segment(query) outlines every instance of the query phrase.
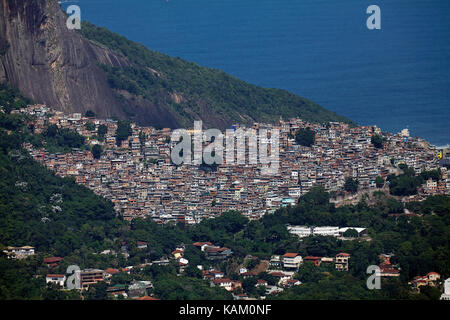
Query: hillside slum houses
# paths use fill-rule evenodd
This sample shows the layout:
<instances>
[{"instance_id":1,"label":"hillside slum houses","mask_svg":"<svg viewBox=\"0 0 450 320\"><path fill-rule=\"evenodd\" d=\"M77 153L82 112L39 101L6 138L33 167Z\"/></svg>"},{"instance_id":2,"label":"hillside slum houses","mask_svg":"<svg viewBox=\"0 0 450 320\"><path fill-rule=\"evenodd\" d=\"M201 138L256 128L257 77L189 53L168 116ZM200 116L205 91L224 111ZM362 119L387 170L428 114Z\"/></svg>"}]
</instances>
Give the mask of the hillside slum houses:
<instances>
[{"instance_id":1,"label":"hillside slum houses","mask_svg":"<svg viewBox=\"0 0 450 320\"><path fill-rule=\"evenodd\" d=\"M270 124L255 123L252 128L256 130L265 129L270 132L275 129L280 130L279 151L279 170L273 175L263 174L260 165L247 163L242 165L222 164L218 166L178 165L171 164L170 153L175 143L170 140L172 129L166 128L158 130L151 127L141 127L132 123L132 135L117 147L115 135L118 121L109 119L103 120L85 117L80 114L67 114L53 110L43 105L32 105L19 111L33 116L31 122L35 133L42 133L48 125L55 124L59 127L71 129L86 137L86 146L102 145L103 152L100 158L95 160L89 148L75 149L68 153L51 154L44 148L37 148L30 144L24 145L32 157L61 176L73 176L79 184L85 185L99 195L111 200L127 221L137 217L149 217L161 224L171 221L192 224L231 210L239 211L251 219L257 219L266 213L294 203L313 186L318 185L345 196L343 185L347 177L358 178L361 190L375 189L375 179L378 175L384 178L389 174L398 173L397 164L404 163L416 171L435 169L439 167L436 148L420 138L409 137L407 129L398 134L382 133L386 140L383 148L377 150L371 142L371 136L381 132L376 126L363 126L351 127L345 123L331 122L326 125L308 123L297 118ZM438 181L429 181L420 190L419 194L406 200L419 200L429 194L450 194L450 177L442 166L442 179ZM294 138L296 131L308 127L315 131L315 143L310 147L297 145ZM98 137L96 129L101 125L107 126L107 132L102 139Z\"/></svg>"}]
</instances>

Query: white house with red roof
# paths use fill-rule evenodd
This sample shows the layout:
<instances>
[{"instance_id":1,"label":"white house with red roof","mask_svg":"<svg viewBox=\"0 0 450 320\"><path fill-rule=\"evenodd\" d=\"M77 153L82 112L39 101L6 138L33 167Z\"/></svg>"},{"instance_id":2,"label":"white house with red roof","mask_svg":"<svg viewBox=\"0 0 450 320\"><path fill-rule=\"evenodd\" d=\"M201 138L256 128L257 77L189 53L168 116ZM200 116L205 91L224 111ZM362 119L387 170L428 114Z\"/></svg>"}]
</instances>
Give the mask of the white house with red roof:
<instances>
[{"instance_id":1,"label":"white house with red roof","mask_svg":"<svg viewBox=\"0 0 450 320\"><path fill-rule=\"evenodd\" d=\"M47 274L46 277L46 284L51 283L53 283L58 285L63 288L66 280L66 276L62 274Z\"/></svg>"},{"instance_id":2,"label":"white house with red roof","mask_svg":"<svg viewBox=\"0 0 450 320\"><path fill-rule=\"evenodd\" d=\"M267 281L262 279L258 279L256 284L254 285L257 287L262 286L266 286L268 285Z\"/></svg>"},{"instance_id":3,"label":"white house with red roof","mask_svg":"<svg viewBox=\"0 0 450 320\"><path fill-rule=\"evenodd\" d=\"M285 253L282 257L283 267L287 269L298 269L302 263L303 261L302 256L297 253Z\"/></svg>"},{"instance_id":4,"label":"white house with red roof","mask_svg":"<svg viewBox=\"0 0 450 320\"><path fill-rule=\"evenodd\" d=\"M211 282L212 285L214 286L218 286L227 290L228 291L232 291L232 282L230 279L226 278L221 278L217 279L213 279Z\"/></svg>"},{"instance_id":5,"label":"white house with red roof","mask_svg":"<svg viewBox=\"0 0 450 320\"><path fill-rule=\"evenodd\" d=\"M213 246L213 243L209 242L194 242L193 245L201 249L201 251L205 251L205 249L209 246Z\"/></svg>"},{"instance_id":6,"label":"white house with red roof","mask_svg":"<svg viewBox=\"0 0 450 320\"><path fill-rule=\"evenodd\" d=\"M294 272L286 272L278 271L274 271L269 273L279 281L276 282L280 285L284 285L284 283L292 278L294 274Z\"/></svg>"},{"instance_id":7,"label":"white house with red roof","mask_svg":"<svg viewBox=\"0 0 450 320\"><path fill-rule=\"evenodd\" d=\"M106 279L110 279L113 275L120 273L121 272L117 269L111 268L107 268L105 271L105 277Z\"/></svg>"},{"instance_id":8,"label":"white house with red roof","mask_svg":"<svg viewBox=\"0 0 450 320\"><path fill-rule=\"evenodd\" d=\"M299 280L295 279L290 279L286 281L285 281L284 285L287 287L291 287L300 285L302 283Z\"/></svg>"}]
</instances>

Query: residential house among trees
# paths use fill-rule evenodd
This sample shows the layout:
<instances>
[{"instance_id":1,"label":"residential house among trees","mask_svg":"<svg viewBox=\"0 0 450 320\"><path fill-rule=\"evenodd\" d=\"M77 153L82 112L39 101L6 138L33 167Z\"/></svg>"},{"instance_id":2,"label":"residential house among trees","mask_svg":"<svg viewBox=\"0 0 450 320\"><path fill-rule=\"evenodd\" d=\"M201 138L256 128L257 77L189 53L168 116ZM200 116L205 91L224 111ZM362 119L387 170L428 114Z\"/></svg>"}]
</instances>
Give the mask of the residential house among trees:
<instances>
[{"instance_id":1,"label":"residential house among trees","mask_svg":"<svg viewBox=\"0 0 450 320\"><path fill-rule=\"evenodd\" d=\"M61 274L47 274L46 277L46 284L51 283L53 283L63 288L65 284L66 278L66 276Z\"/></svg>"},{"instance_id":2,"label":"residential house among trees","mask_svg":"<svg viewBox=\"0 0 450 320\"><path fill-rule=\"evenodd\" d=\"M64 259L60 257L48 257L50 258L46 258L43 260L43 264L47 265L49 267L55 267L59 265Z\"/></svg>"},{"instance_id":3,"label":"residential house among trees","mask_svg":"<svg viewBox=\"0 0 450 320\"><path fill-rule=\"evenodd\" d=\"M346 253L338 253L335 258L335 268L339 271L348 271L349 262L350 254Z\"/></svg>"},{"instance_id":4,"label":"residential house among trees","mask_svg":"<svg viewBox=\"0 0 450 320\"><path fill-rule=\"evenodd\" d=\"M18 259L22 259L26 258L35 254L35 248L30 246L15 247L9 246L8 246L6 250L2 251L9 257L7 258Z\"/></svg>"},{"instance_id":5,"label":"residential house among trees","mask_svg":"<svg viewBox=\"0 0 450 320\"><path fill-rule=\"evenodd\" d=\"M226 278L221 278L217 279L212 279L211 284L211 286L218 286L225 289L225 290L230 291L232 290L232 282L230 279Z\"/></svg>"},{"instance_id":6,"label":"residential house among trees","mask_svg":"<svg viewBox=\"0 0 450 320\"><path fill-rule=\"evenodd\" d=\"M297 253L286 253L282 256L283 266L286 269L298 269L302 263L303 261L301 256Z\"/></svg>"},{"instance_id":7,"label":"residential house among trees","mask_svg":"<svg viewBox=\"0 0 450 320\"><path fill-rule=\"evenodd\" d=\"M212 260L222 260L228 258L232 253L231 249L224 247L218 247L214 246L214 247L209 246L205 249L206 257L207 259Z\"/></svg>"},{"instance_id":8,"label":"residential house among trees","mask_svg":"<svg viewBox=\"0 0 450 320\"><path fill-rule=\"evenodd\" d=\"M395 266L391 264L390 259L393 255L382 254L379 256L381 261L382 261L379 266L380 268L380 276L383 277L399 277L400 275L400 270Z\"/></svg>"},{"instance_id":9,"label":"residential house among trees","mask_svg":"<svg viewBox=\"0 0 450 320\"><path fill-rule=\"evenodd\" d=\"M417 276L413 278L414 279L407 284L411 285L415 290L416 288L419 292L421 286L430 286L434 287L440 279L440 274L435 272L429 272L427 275L423 276Z\"/></svg>"}]
</instances>

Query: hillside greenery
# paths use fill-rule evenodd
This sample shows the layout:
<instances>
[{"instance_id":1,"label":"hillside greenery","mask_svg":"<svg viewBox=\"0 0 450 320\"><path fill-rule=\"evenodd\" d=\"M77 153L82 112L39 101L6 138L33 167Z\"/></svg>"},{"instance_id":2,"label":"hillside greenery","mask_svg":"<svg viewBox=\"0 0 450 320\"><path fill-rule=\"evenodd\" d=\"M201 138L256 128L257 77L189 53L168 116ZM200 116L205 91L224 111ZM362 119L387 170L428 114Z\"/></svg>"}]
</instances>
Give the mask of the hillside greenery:
<instances>
[{"instance_id":1,"label":"hillside greenery","mask_svg":"<svg viewBox=\"0 0 450 320\"><path fill-rule=\"evenodd\" d=\"M286 118L298 116L308 121L316 122L341 121L353 124L353 122L330 111L306 99L280 89L268 89L249 84L219 70L198 66L197 64L150 50L144 46L131 41L104 28L97 27L87 22L82 25L80 33L86 38L102 45L124 56L131 62L129 66L121 67L106 65L101 66L107 74L110 86L119 92L126 91L134 96L139 96L155 104L163 104L169 106L179 117L179 121L183 124L189 124L203 114L202 108L208 108L227 122L275 121L282 117ZM173 100L174 93L181 96L182 100Z\"/></svg>"},{"instance_id":2,"label":"hillside greenery","mask_svg":"<svg viewBox=\"0 0 450 320\"><path fill-rule=\"evenodd\" d=\"M245 280L236 273L236 267L250 255L260 260L269 259L271 255L297 252L303 256L333 256L340 252L351 253L349 273L341 273L325 267L313 268L306 263L295 277L304 283L300 286L288 289L273 298L284 299L436 299L436 289L424 290L421 294L413 293L406 285L412 278L433 271L440 273L443 279L450 277L449 241L450 237L450 196L429 196L425 201L409 203L405 207L420 216L389 215L403 212L404 204L381 192L375 193L369 206L364 198L356 205L336 207L330 201L330 195L321 187L314 187L293 206L284 207L253 222L237 212L228 212L193 226L178 224L159 225L148 219L136 219L131 222L124 221L115 211L111 202L96 195L86 187L77 185L73 179L59 177L32 159L22 147L22 143L32 136L26 117L16 114L0 113L0 254L0 299L81 299L76 291L66 292L45 284L44 276L48 273L64 273L68 265L75 264L82 268L118 268L137 265L163 257L170 257L173 250L182 243L186 245L185 257L191 265L182 276L175 275L178 267L173 260L168 266L150 266L134 270L130 276L119 274L112 281L117 284L128 284L131 279L152 281L155 285L154 293L164 299L230 299L228 292L209 287L194 266L201 264L206 268L213 267L225 272L231 279L240 280L254 297L262 293L252 287L253 280ZM288 232L286 225L366 227L372 241L360 239L346 241L331 237L318 236L299 239ZM379 264L379 253L393 253L392 262L401 268L401 278L382 282L382 290L369 290L365 287L367 265ZM203 252L191 245L196 241L210 241L217 245L232 248L233 254L230 259L220 262L207 260ZM2 252L5 246L34 245L37 255L23 260L7 259ZM105 299L105 284L101 284L84 293L86 299ZM65 258L59 267L50 269L41 263L48 256L59 256ZM439 172L424 172L419 175L422 179L439 177ZM273 283L274 279L264 272L256 277ZM416 176L409 168L402 166L403 175ZM148 249L139 249L136 241L148 242ZM121 254L124 244L127 248L128 258ZM99 254L105 250L111 250L110 254ZM256 262L247 262L247 266L254 266Z\"/></svg>"},{"instance_id":3,"label":"hillside greenery","mask_svg":"<svg viewBox=\"0 0 450 320\"><path fill-rule=\"evenodd\" d=\"M116 143L119 147L121 145L122 141L126 140L128 137L132 135L132 131L131 126L129 121L123 120L119 120L116 132Z\"/></svg>"},{"instance_id":4,"label":"hillside greenery","mask_svg":"<svg viewBox=\"0 0 450 320\"><path fill-rule=\"evenodd\" d=\"M22 95L17 89L12 87L7 83L0 83L0 105L6 113L10 113L12 110L17 109L24 107L28 104L32 103L32 100L24 97Z\"/></svg>"},{"instance_id":5,"label":"hillside greenery","mask_svg":"<svg viewBox=\"0 0 450 320\"><path fill-rule=\"evenodd\" d=\"M295 136L295 140L297 144L304 146L310 147L314 144L315 140L315 132L309 128L305 128L307 129L300 129L296 132Z\"/></svg>"},{"instance_id":6,"label":"hillside greenery","mask_svg":"<svg viewBox=\"0 0 450 320\"><path fill-rule=\"evenodd\" d=\"M422 171L419 175L415 173L414 169L410 168L404 164L400 164L399 167L403 172L402 174L398 175L390 174L386 179L389 183L390 194L397 196L405 196L417 194L418 190L417 191L418 187L425 183L430 178L435 181L437 181L441 174L439 170Z\"/></svg>"}]
</instances>

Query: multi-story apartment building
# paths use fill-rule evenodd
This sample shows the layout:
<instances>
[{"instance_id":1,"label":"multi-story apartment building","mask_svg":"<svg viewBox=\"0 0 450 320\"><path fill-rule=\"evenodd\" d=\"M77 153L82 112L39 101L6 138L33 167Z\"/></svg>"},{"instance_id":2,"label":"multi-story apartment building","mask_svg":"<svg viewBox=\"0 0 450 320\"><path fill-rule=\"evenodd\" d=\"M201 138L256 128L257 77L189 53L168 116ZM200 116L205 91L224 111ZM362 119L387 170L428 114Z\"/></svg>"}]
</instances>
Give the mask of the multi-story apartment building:
<instances>
[{"instance_id":1,"label":"multi-story apartment building","mask_svg":"<svg viewBox=\"0 0 450 320\"><path fill-rule=\"evenodd\" d=\"M282 257L283 267L286 269L298 269L302 263L303 261L302 257L297 253L285 253Z\"/></svg>"},{"instance_id":2,"label":"multi-story apartment building","mask_svg":"<svg viewBox=\"0 0 450 320\"><path fill-rule=\"evenodd\" d=\"M103 270L97 269L85 269L80 272L80 279L81 289L88 289L90 285L95 284L101 281L105 281L105 273Z\"/></svg>"},{"instance_id":3,"label":"multi-story apartment building","mask_svg":"<svg viewBox=\"0 0 450 320\"><path fill-rule=\"evenodd\" d=\"M349 262L350 256L350 254L346 253L338 253L335 258L335 268L339 271L348 271Z\"/></svg>"}]
</instances>

